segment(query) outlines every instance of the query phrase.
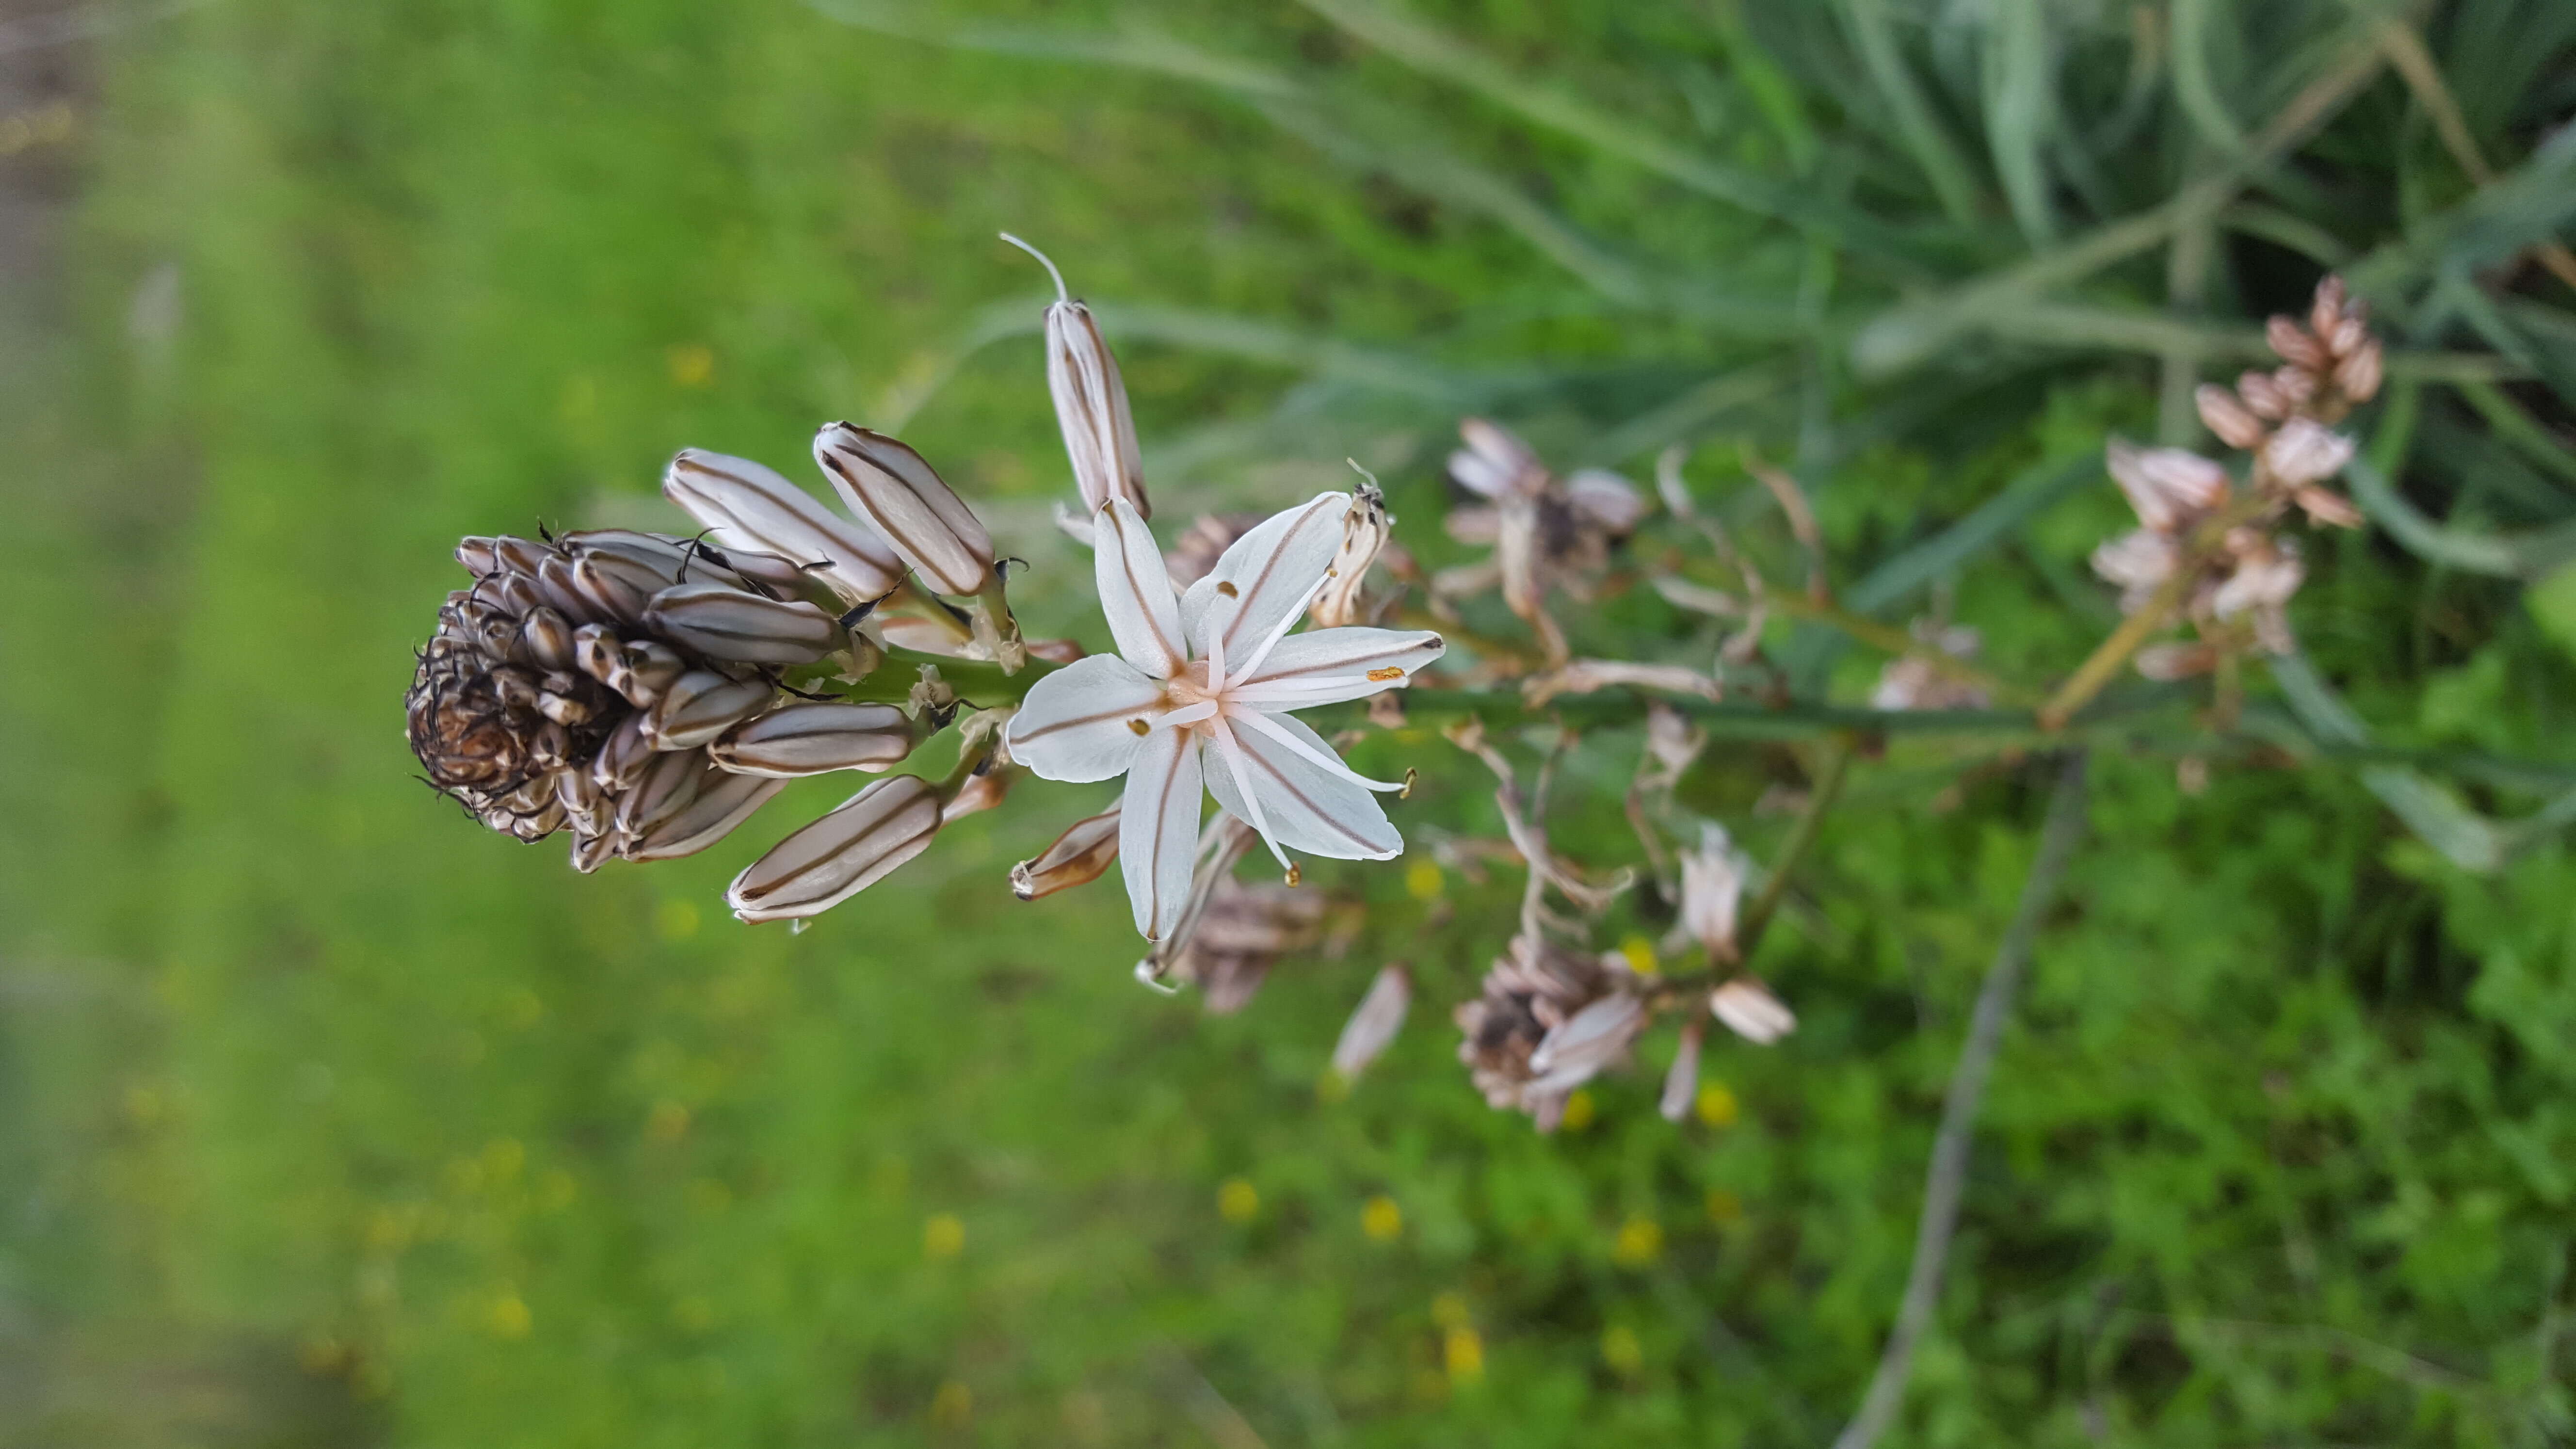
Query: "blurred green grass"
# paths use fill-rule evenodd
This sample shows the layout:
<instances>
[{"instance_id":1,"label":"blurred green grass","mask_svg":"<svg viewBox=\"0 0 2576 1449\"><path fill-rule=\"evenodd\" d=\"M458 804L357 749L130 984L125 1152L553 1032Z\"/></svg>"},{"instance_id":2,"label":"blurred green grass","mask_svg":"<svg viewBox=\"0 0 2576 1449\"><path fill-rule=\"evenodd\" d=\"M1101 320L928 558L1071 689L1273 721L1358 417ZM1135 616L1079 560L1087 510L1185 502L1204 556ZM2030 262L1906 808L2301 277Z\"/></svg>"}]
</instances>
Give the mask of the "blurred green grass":
<instances>
[{"instance_id":1,"label":"blurred green grass","mask_svg":"<svg viewBox=\"0 0 2576 1449\"><path fill-rule=\"evenodd\" d=\"M1034 313L1040 278L991 234L1018 230L1137 320L1126 358L1164 509L1299 496L1349 454L1389 463L1409 541L1436 554L1430 450L1448 408L1516 398L1563 447L1777 350L1655 307L1605 307L1584 238L1615 233L1777 305L1800 286L1796 250L1747 261L1757 228L1476 107L1434 106L1452 142L1549 184L1564 256L1465 204L1455 175L1362 160L1166 78L924 47L782 5L492 3L373 7L225 3L117 42L68 286L81 334L22 362L6 605L6 1171L28 1188L0 1226L7 1443L1250 1443L1776 1443L1829 1437L1865 1376L1903 1277L1930 1118L1958 1026L2027 863L2036 802L2008 760L1931 799L1942 760L1900 756L1858 785L1824 852L1822 920L1776 948L1804 1025L1781 1049L1712 1051L1737 1116L1673 1129L1653 1115L1655 1059L1598 1089L1592 1123L1549 1140L1473 1098L1435 1007L1471 990L1513 882L1368 875L1373 931L1348 960L1287 965L1239 1019L1140 992L1114 886L1020 907L1001 878L1079 805L1036 786L802 937L723 921L717 892L745 851L586 878L490 838L410 781L395 707L460 533L646 517L661 460L688 444L794 463L817 420L895 416L1036 565L1026 611L1039 633L1083 630L1070 550L1042 521L1063 480L1032 341L966 349L997 298ZM2096 831L1998 1077L1943 1322L1917 1373L1922 1442L2233 1442L2273 1435L2535 1443L2566 1430L2553 1356L2576 1146L2567 855L2546 844L2497 880L2465 877L2391 827L2357 784L2243 772L2181 799L2161 759L2104 759ZM1819 498L1837 543L1864 552L2154 413L2146 369L2045 380L2037 359L1949 427L1851 426L1815 455L1852 475ZM2503 618L2511 671L2438 644L2363 681L2384 718L2433 669L2456 669L2426 735L2536 750L2566 675L2495 592L2354 544L2319 559L2320 648L2364 655L2403 618ZM1668 69L1704 134L1747 167L1792 164L1814 119L1718 64L1760 49L1677 13L1485 5L1448 15L1494 48L1605 86L1688 31L1706 57ZM2052 507L1959 600L2005 660L2071 659L2097 621L2030 609L2122 515L2106 487ZM1345 1101L1317 1085L1339 1018L1387 953L1415 955L1430 986L1397 1050ZM1355 63L1339 33L1301 17L1205 12L1193 23L1279 63ZM1568 838L1615 839L1626 740L1576 756ZM1783 751L1736 749L1700 802L1742 820ZM1482 787L1442 759L1429 788L1471 814ZM1370 71L1389 103L1428 103L1418 80Z\"/></svg>"}]
</instances>

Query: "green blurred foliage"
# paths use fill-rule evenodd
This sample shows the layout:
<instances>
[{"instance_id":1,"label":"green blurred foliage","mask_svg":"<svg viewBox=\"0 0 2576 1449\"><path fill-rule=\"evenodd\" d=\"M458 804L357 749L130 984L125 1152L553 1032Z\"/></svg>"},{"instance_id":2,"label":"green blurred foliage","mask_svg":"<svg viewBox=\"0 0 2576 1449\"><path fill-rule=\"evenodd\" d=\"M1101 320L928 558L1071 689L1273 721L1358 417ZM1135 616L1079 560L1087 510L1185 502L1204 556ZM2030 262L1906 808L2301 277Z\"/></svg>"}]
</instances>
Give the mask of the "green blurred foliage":
<instances>
[{"instance_id":1,"label":"green blurred foliage","mask_svg":"<svg viewBox=\"0 0 2576 1449\"><path fill-rule=\"evenodd\" d=\"M1984 32L1909 5L1895 39L1933 88L1919 115L1887 99L1849 39L1880 7L1424 5L1487 57L1817 204L1893 219L1896 238L1769 223L1392 59L1304 10L945 16L1016 55L887 36L796 5L486 0L334 7L228 0L112 41L64 300L73 333L11 362L9 507L0 1018L0 1443L102 1444L1252 1443L1822 1443L1848 1416L1902 1288L1939 1092L2032 853L2042 777L2017 750L1904 743L1863 764L1761 966L1802 1018L1778 1048L1712 1042L1700 1112L1676 1128L1653 1111L1668 1032L1551 1138L1468 1091L1445 1020L1508 933L1515 872L1329 871L1371 918L1349 957L1287 963L1239 1018L1139 991L1115 885L1018 906L1002 875L1099 794L1032 785L806 935L726 922L718 893L750 849L588 877L488 836L409 780L397 704L461 533L656 518L659 463L686 444L794 463L822 418L901 424L1034 566L1013 588L1035 633L1101 634L1045 508L1066 483L1031 338L1042 278L995 230L1042 244L1114 321L1167 520L1331 487L1348 455L1383 468L1416 553L1449 564L1435 462L1459 410L1498 408L1557 458L1641 467L1668 440L1776 578L1797 553L1744 480L1744 450L1796 462L1847 585L2005 491L2160 425L2156 356L1967 336L1930 372L1873 379L1837 360L1867 317L2017 264L2029 242L2153 202L2284 97L2342 7L2141 6L2139 25L2201 24L2193 76L2126 73L2129 15L2045 5L2059 103L2150 100L2097 142L2136 164L2031 191L2074 127L2007 86L1973 115ZM2221 760L2203 794L2147 749L2099 758L2092 830L1998 1066L1942 1306L1901 1430L1908 1444L2565 1443L2576 1070L2576 867L2553 834L2482 875L2419 843L2348 771ZM2302 636L2382 740L2554 757L2572 692L2559 580L2528 595L2365 536L2314 538ZM1933 582L2007 677L2062 673L2115 617L2083 560L2128 514L2092 474ZM2367 250L2473 195L2404 87L2382 76L2279 184L2294 220ZM2483 0L2432 27L2475 133L2507 164L2569 107L2565 13ZM2405 489L2455 526L2546 529L2570 512L2553 454L2506 444L2475 405L2428 387ZM1809 777L1812 747L1724 742L1683 789L1767 856L1787 827L1755 802ZM1570 851L1623 859L1635 731L1607 730L1568 758L1555 829ZM1359 767L1426 770L1409 832L1496 834L1487 781L1426 730L1373 737ZM1407 1034L1347 1097L1322 1079L1340 1017L1393 955L1424 984ZM2238 234L2194 316L2243 318L2299 300L2317 260ZM1048 53L1021 24L1235 58L1306 98ZM1715 637L1634 589L1579 627L1684 649ZM1876 660L1775 624L1773 644L1849 698ZM2454 307L2401 340L2456 350L2487 336ZM2159 309L2162 269L2125 263L2102 295ZM2564 449L2564 401L2519 381L2513 396ZM1634 896L1605 925L1605 947L1669 924ZM2511 313L2544 374L2567 341ZM2479 784L2474 807L2517 815L2532 792ZM771 813L797 820L836 796L801 783ZM1973 214L1944 221L1953 166Z\"/></svg>"}]
</instances>

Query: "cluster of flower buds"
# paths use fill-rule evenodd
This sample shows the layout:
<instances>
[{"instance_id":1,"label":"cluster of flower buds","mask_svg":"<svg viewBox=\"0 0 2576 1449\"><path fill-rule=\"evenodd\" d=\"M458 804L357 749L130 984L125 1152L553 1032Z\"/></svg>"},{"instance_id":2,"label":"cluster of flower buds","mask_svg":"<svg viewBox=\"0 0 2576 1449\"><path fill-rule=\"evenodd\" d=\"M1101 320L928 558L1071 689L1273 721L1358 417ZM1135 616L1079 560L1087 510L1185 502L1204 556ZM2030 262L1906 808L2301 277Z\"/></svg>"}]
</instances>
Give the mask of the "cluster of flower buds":
<instances>
[{"instance_id":1,"label":"cluster of flower buds","mask_svg":"<svg viewBox=\"0 0 2576 1449\"><path fill-rule=\"evenodd\" d=\"M2195 395L2201 419L2220 440L2251 455L2241 486L2220 462L2180 448L2141 449L2114 439L2107 451L2107 467L2140 518L2140 528L2100 546L2091 560L2098 575L2121 588L2124 613L2161 609L2196 628L2196 641L2156 645L2138 653L2137 668L2151 678L2173 679L2216 669L2226 657L2252 652L2285 653L2294 646L2285 607L2305 578L2298 546L2279 534L2279 521L2293 503L2314 524L2358 528L2363 517L2347 498L2325 486L2354 458L2354 442L2330 426L2377 392L2382 378L2382 346L2368 330L2366 306L2348 296L2339 277L2320 282L2307 319L2273 316L2266 335L2282 364L2269 372L2247 371L2233 389L2203 385Z\"/></svg>"}]
</instances>

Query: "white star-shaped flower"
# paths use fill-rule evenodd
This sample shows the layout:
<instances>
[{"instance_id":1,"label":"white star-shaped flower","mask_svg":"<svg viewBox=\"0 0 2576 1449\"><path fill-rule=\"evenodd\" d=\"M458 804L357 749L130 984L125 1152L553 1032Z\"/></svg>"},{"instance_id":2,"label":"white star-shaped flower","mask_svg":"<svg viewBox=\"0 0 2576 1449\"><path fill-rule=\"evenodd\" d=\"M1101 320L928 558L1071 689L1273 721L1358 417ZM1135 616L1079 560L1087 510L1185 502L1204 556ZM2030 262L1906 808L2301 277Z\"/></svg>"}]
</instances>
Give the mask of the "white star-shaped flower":
<instances>
[{"instance_id":1,"label":"white star-shaped flower","mask_svg":"<svg viewBox=\"0 0 2576 1449\"><path fill-rule=\"evenodd\" d=\"M1043 779L1083 783L1125 775L1119 855L1140 932L1158 941L1178 922L1191 886L1203 787L1228 812L1253 828L1294 878L1287 848L1334 859L1386 859L1401 853L1404 843L1371 793L1403 787L1358 776L1313 729L1288 716L1294 710L1354 700L1404 685L1446 647L1437 633L1344 627L1289 634L1331 575L1352 496L1333 491L1273 516L1229 546L1211 573L1177 596L1152 534L1125 498L1113 498L1094 515L1096 587L1119 653L1083 659L1036 683L1008 728L1011 755Z\"/></svg>"}]
</instances>

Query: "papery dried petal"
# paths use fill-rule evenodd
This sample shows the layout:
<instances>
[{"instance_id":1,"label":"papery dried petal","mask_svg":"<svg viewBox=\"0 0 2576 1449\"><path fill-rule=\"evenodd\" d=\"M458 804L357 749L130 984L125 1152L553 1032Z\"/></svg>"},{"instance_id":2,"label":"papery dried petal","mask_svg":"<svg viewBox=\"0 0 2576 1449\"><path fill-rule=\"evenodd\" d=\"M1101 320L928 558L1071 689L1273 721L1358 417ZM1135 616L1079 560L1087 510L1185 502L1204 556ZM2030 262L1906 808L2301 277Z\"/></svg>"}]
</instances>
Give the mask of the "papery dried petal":
<instances>
[{"instance_id":1,"label":"papery dried petal","mask_svg":"<svg viewBox=\"0 0 2576 1449\"><path fill-rule=\"evenodd\" d=\"M2323 481L2340 473L2356 453L2353 440L2304 417L2288 420L2263 447L2262 458L2272 477L2292 489Z\"/></svg>"},{"instance_id":2,"label":"papery dried petal","mask_svg":"<svg viewBox=\"0 0 2576 1449\"><path fill-rule=\"evenodd\" d=\"M1743 865L1725 830L1714 823L1703 823L1698 847L1680 854L1681 883L1680 925L1716 962L1731 963L1739 959L1737 940L1737 913L1744 886Z\"/></svg>"},{"instance_id":3,"label":"papery dried petal","mask_svg":"<svg viewBox=\"0 0 2576 1449\"><path fill-rule=\"evenodd\" d=\"M1693 1020L1683 1026L1675 1058L1667 1073L1659 1099L1658 1111L1666 1120L1678 1123L1687 1118L1696 1100L1705 1027L1701 1021Z\"/></svg>"},{"instance_id":4,"label":"papery dried petal","mask_svg":"<svg viewBox=\"0 0 2576 1449\"><path fill-rule=\"evenodd\" d=\"M1315 628L1334 628L1362 624L1367 617L1362 595L1368 571L1387 540L1393 520L1386 507L1383 492L1374 481L1364 481L1354 489L1351 503L1344 515L1342 540L1329 568L1328 579L1307 610L1309 618Z\"/></svg>"},{"instance_id":5,"label":"papery dried petal","mask_svg":"<svg viewBox=\"0 0 2576 1449\"><path fill-rule=\"evenodd\" d=\"M1390 1045L1404 1023L1413 993L1409 971L1399 962L1381 968L1345 1025L1337 1041L1332 1058L1332 1069L1346 1080L1355 1079Z\"/></svg>"},{"instance_id":6,"label":"papery dried petal","mask_svg":"<svg viewBox=\"0 0 2576 1449\"><path fill-rule=\"evenodd\" d=\"M1709 1004L1712 1015L1738 1035L1759 1045L1772 1045L1795 1029L1796 1019L1793 1013L1757 979L1739 976L1720 985L1712 992Z\"/></svg>"},{"instance_id":7,"label":"papery dried petal","mask_svg":"<svg viewBox=\"0 0 2576 1449\"><path fill-rule=\"evenodd\" d=\"M2143 449L2114 438L2106 448L2107 469L2146 526L2162 534L2175 532L2192 516L2215 507L2226 498L2230 484L2224 468L2214 461L2182 449L2165 448Z\"/></svg>"},{"instance_id":8,"label":"papery dried petal","mask_svg":"<svg viewBox=\"0 0 2576 1449\"><path fill-rule=\"evenodd\" d=\"M2376 394L2381 385L2384 365L2381 344L2375 339L2367 339L2337 363L2333 378L2336 388L2352 403L2366 402Z\"/></svg>"},{"instance_id":9,"label":"papery dried petal","mask_svg":"<svg viewBox=\"0 0 2576 1449\"><path fill-rule=\"evenodd\" d=\"M1615 536L1624 536L1638 528L1647 511L1646 499L1635 483L1616 472L1598 468L1579 470L1565 479L1565 493L1575 513L1585 522Z\"/></svg>"}]
</instances>

